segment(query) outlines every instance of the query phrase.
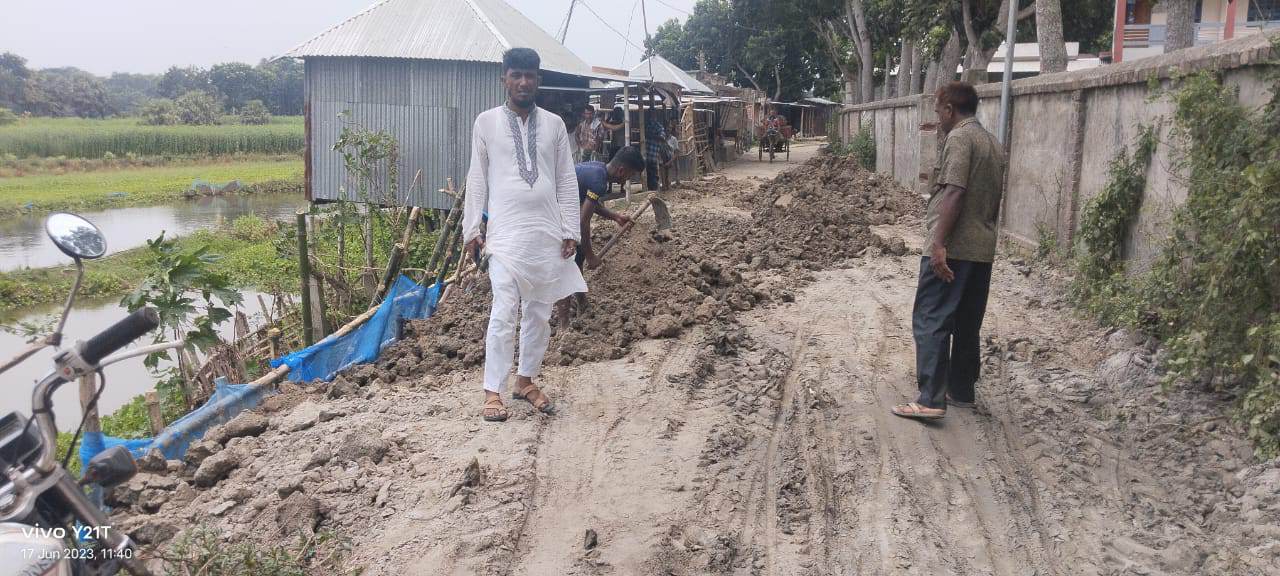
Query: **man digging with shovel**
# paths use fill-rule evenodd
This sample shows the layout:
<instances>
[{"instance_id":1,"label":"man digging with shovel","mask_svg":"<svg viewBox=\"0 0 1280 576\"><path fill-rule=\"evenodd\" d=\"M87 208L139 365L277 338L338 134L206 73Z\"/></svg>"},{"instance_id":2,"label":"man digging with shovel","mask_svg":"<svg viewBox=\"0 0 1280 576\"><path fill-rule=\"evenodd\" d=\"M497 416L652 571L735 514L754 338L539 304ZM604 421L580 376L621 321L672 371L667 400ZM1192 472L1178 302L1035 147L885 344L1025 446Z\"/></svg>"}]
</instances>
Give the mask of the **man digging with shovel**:
<instances>
[{"instance_id":1,"label":"man digging with shovel","mask_svg":"<svg viewBox=\"0 0 1280 576\"><path fill-rule=\"evenodd\" d=\"M540 57L529 48L513 48L504 53L502 79L508 95L505 105L480 113L475 122L463 222L467 254L481 248L490 255L489 272L493 295L491 315L487 331L482 416L485 421L505 421L510 414L500 398L513 363L517 308L520 313L520 350L514 398L528 401L535 409L548 414L555 411L550 399L532 381L539 373L550 335L550 319L553 303L588 288L573 260L580 237L580 216L573 159L566 127L558 115L537 107L535 100L540 81ZM480 237L481 219L487 208L487 235Z\"/></svg>"},{"instance_id":2,"label":"man digging with shovel","mask_svg":"<svg viewBox=\"0 0 1280 576\"><path fill-rule=\"evenodd\" d=\"M591 240L592 221L596 215L614 222L625 230L633 220L629 216L611 211L602 201L612 183L624 185L635 175L644 170L645 160L637 147L629 146L619 150L607 164L597 161L580 162L575 167L581 206L580 227L581 240L578 245L575 261L579 269L595 270L603 261L593 248ZM567 299L557 303L555 313L559 326L564 327L568 324L571 302ZM580 312L588 307L586 292L574 294L573 303Z\"/></svg>"}]
</instances>

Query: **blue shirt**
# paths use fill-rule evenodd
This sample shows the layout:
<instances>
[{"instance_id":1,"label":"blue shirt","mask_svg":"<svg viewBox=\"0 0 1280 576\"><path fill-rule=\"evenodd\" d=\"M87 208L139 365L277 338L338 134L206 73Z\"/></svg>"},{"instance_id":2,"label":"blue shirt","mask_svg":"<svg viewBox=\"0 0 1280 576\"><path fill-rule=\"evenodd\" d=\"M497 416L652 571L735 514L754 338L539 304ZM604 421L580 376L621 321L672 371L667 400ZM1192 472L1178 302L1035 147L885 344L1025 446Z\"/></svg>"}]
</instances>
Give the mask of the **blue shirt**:
<instances>
[{"instance_id":1,"label":"blue shirt","mask_svg":"<svg viewBox=\"0 0 1280 576\"><path fill-rule=\"evenodd\" d=\"M584 203L588 199L599 201L601 196L607 192L608 186L608 172L605 163L597 161L589 161L576 164L575 169L578 183L580 203Z\"/></svg>"}]
</instances>

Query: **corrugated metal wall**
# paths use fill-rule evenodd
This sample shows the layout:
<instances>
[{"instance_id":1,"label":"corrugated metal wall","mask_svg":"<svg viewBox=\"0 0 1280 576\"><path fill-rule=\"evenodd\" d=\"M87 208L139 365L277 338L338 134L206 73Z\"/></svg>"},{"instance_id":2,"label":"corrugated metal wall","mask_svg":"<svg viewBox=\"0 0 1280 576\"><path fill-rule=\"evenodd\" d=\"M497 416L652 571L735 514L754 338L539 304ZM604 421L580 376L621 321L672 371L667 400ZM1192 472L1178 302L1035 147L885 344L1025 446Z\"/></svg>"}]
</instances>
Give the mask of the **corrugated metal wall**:
<instances>
[{"instance_id":1,"label":"corrugated metal wall","mask_svg":"<svg viewBox=\"0 0 1280 576\"><path fill-rule=\"evenodd\" d=\"M456 187L462 187L469 161L472 125L478 113L501 104L506 97L499 80L500 64L488 63L372 58L307 58L306 63L306 86L311 115L312 180L310 193L313 200L357 200L356 184L348 178L340 153L332 149L344 125L338 114L350 110L348 119L372 130L385 130L398 139L400 146L400 202L427 208L451 208L453 199L437 192L453 176ZM408 190L417 170L422 169L420 192Z\"/></svg>"}]
</instances>

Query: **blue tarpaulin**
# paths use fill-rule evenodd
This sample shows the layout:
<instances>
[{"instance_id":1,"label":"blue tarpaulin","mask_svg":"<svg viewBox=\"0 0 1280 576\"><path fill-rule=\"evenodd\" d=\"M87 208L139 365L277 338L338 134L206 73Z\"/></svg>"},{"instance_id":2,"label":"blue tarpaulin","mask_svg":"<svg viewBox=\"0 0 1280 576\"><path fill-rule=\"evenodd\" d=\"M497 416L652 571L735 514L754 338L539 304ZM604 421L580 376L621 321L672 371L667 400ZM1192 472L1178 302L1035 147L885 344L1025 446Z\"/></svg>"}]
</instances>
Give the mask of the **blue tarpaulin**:
<instances>
[{"instance_id":1,"label":"blue tarpaulin","mask_svg":"<svg viewBox=\"0 0 1280 576\"><path fill-rule=\"evenodd\" d=\"M395 341L399 320L425 318L434 313L440 294L440 289L436 284L425 288L402 275L398 279L379 309L371 319L354 331L339 337L330 336L305 349L293 353L271 362L273 368L285 365L290 366L289 379L296 382L302 382L318 380L329 381L340 371L353 365L375 360L383 347Z\"/></svg>"},{"instance_id":2,"label":"blue tarpaulin","mask_svg":"<svg viewBox=\"0 0 1280 576\"><path fill-rule=\"evenodd\" d=\"M191 442L200 439L210 428L225 423L243 411L259 404L263 398L275 392L271 386L254 387L248 384L228 384L224 378L217 378L214 392L205 404L170 424L154 438L138 439L123 439L107 436L100 432L85 432L80 448L81 463L86 465L91 458L106 449L118 445L124 445L135 457L141 457L153 448L159 449L167 459L181 459Z\"/></svg>"},{"instance_id":3,"label":"blue tarpaulin","mask_svg":"<svg viewBox=\"0 0 1280 576\"><path fill-rule=\"evenodd\" d=\"M272 368L289 365L289 380L303 382L316 380L329 381L340 371L353 365L376 360L382 348L396 341L400 320L427 318L436 310L441 291L438 285L424 287L401 275L373 317L354 331L340 337L330 336L307 348L271 361ZM79 448L82 465L102 451L116 445L125 445L136 458L143 456L152 448L158 448L167 459L181 459L191 443L201 438L210 428L227 422L244 410L257 406L265 397L274 393L274 387L231 384L220 378L215 383L215 392L204 405L172 423L153 439L123 439L107 436L99 432L86 433Z\"/></svg>"}]
</instances>

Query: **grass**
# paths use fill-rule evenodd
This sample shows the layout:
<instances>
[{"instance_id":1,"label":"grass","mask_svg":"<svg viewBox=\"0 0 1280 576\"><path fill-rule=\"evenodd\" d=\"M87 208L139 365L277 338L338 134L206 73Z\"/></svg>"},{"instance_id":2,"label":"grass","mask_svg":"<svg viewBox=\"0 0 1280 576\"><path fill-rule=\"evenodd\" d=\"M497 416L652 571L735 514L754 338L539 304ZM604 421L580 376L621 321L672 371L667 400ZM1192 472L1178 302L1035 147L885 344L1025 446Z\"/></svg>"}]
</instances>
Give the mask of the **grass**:
<instances>
[{"instance_id":1,"label":"grass","mask_svg":"<svg viewBox=\"0 0 1280 576\"><path fill-rule=\"evenodd\" d=\"M352 551L351 540L327 530L314 533L301 527L294 527L297 538L282 538L270 544L259 544L247 539L232 539L222 532L205 524L189 527L159 554L163 561L163 574L170 576L197 574L208 576L304 576L311 574L357 575L362 572L347 565Z\"/></svg>"},{"instance_id":2,"label":"grass","mask_svg":"<svg viewBox=\"0 0 1280 576\"><path fill-rule=\"evenodd\" d=\"M84 210L160 203L181 197L196 179L217 183L238 180L245 184L259 184L282 181L300 182L304 170L301 158L281 161L267 160L230 164L155 167L114 171L32 176L0 179L0 217L22 211Z\"/></svg>"},{"instance_id":3,"label":"grass","mask_svg":"<svg viewBox=\"0 0 1280 576\"><path fill-rule=\"evenodd\" d=\"M243 219L261 220L254 215L239 218L223 229L201 230L179 240L179 246L186 250L206 243L213 252L223 256L222 260L213 265L214 270L229 273L236 286L261 288L266 290L285 289L292 291L298 282L297 258L281 258L276 249L276 239L280 236L273 223L245 226ZM0 273L0 314L63 301L74 282L74 268L70 266L19 270ZM150 266L150 256L146 246L115 254L87 265L85 279L80 292L80 299L120 297L135 289L145 277ZM251 234L237 233L237 228L269 228L270 234Z\"/></svg>"},{"instance_id":4,"label":"grass","mask_svg":"<svg viewBox=\"0 0 1280 576\"><path fill-rule=\"evenodd\" d=\"M118 157L129 155L181 156L186 155L216 155L250 153L272 154L301 153L304 148L304 126L302 117L273 117L271 124L258 126L233 124L209 126L143 126L137 118L90 119L70 118L26 118L13 125L0 127L0 157L30 158L35 157L101 158L109 154Z\"/></svg>"}]
</instances>

